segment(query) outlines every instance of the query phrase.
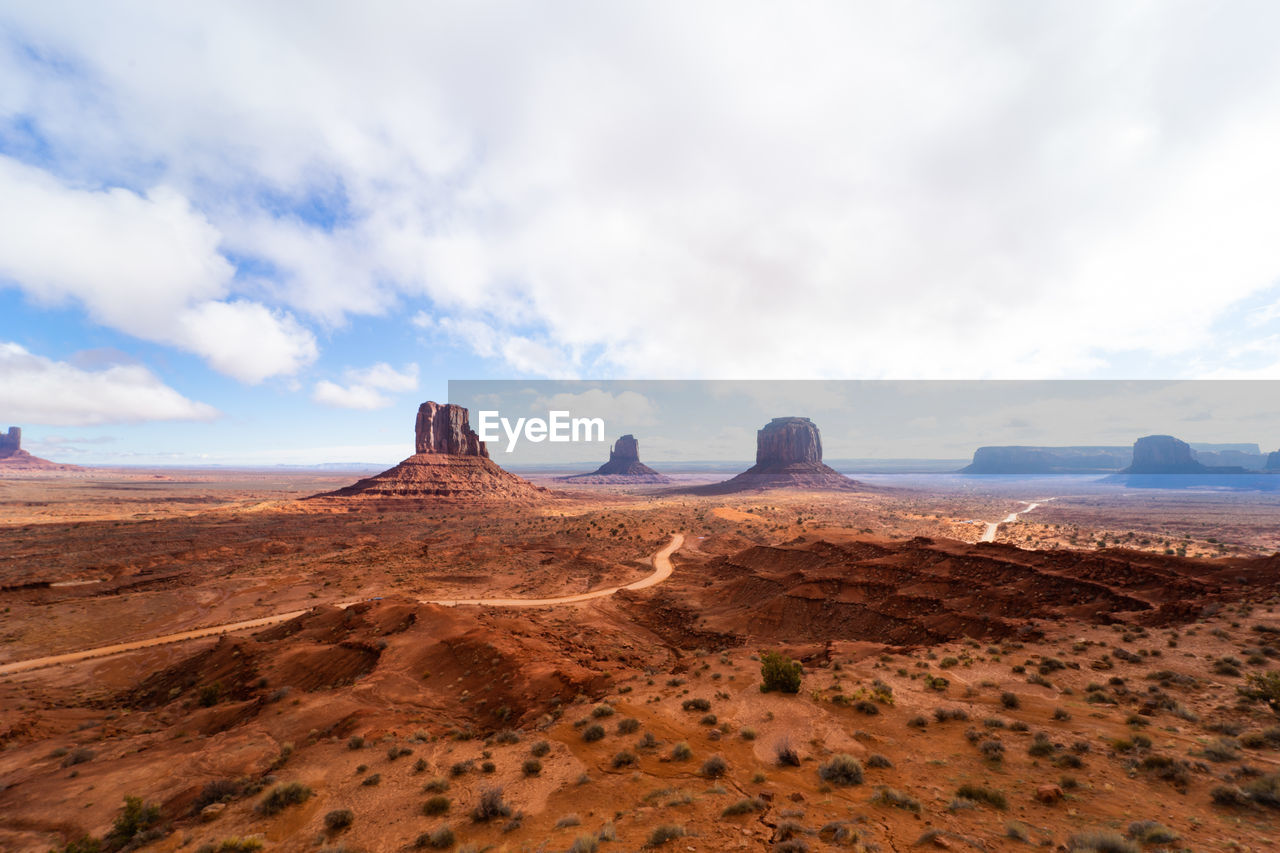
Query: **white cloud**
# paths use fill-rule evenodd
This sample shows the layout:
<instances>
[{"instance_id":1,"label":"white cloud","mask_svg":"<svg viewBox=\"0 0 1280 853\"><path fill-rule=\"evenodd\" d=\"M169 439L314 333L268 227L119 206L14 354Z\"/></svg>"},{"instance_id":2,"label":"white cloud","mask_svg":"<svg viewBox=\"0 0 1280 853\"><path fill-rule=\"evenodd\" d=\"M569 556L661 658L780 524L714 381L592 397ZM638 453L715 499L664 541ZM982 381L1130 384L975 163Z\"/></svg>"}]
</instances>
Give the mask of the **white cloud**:
<instances>
[{"instance_id":1,"label":"white cloud","mask_svg":"<svg viewBox=\"0 0 1280 853\"><path fill-rule=\"evenodd\" d=\"M417 364L409 364L399 372L386 363L377 363L367 368L346 370L343 375L347 385L341 385L329 380L322 380L316 383L312 396L315 401L334 407L369 410L385 408L392 404L392 399L380 392L397 393L406 393L417 389L419 369Z\"/></svg>"},{"instance_id":2,"label":"white cloud","mask_svg":"<svg viewBox=\"0 0 1280 853\"><path fill-rule=\"evenodd\" d=\"M1271 233L1280 217L1280 57L1272 44L1280 7L1261 1L1222 6L1103 4L770 3L648 4L639 11L606 4L549 3L525 8L413 3L298 8L229 1L195 15L186 6L19 4L3 12L15 40L61 61L56 72L5 46L0 113L32 120L68 173L159 173L173 192L106 200L125 218L163 209L165 223L188 223L152 261L176 266L186 292L179 309L225 298L209 236L276 269L260 297L273 307L333 324L426 297L437 328L474 352L525 373L735 377L1058 376L1099 372L1139 352L1137 361L1208 373L1233 366L1218 346L1214 321L1280 277L1280 245ZM264 188L276 199L331 199L336 221L309 223L258 199ZM111 300L77 285L72 295L119 323L152 323L148 311L117 318ZM281 363L306 363L305 345Z\"/></svg>"},{"instance_id":3,"label":"white cloud","mask_svg":"<svg viewBox=\"0 0 1280 853\"><path fill-rule=\"evenodd\" d=\"M72 426L171 420L211 420L219 414L211 406L190 400L166 385L145 367L135 364L122 364L88 370L33 354L17 343L0 342L0 408L10 420L24 424Z\"/></svg>"},{"instance_id":4,"label":"white cloud","mask_svg":"<svg viewBox=\"0 0 1280 853\"><path fill-rule=\"evenodd\" d=\"M219 232L176 191L163 185L142 196L121 188L89 190L59 180L48 173L0 155L0 194L6 201L0 208L0 278L10 279L36 301L53 305L77 301L94 321L142 339L173 345L203 357L216 370L253 384L271 376L293 373L316 358L315 337L290 315L247 300L219 301L230 289L234 268L218 251Z\"/></svg>"}]
</instances>

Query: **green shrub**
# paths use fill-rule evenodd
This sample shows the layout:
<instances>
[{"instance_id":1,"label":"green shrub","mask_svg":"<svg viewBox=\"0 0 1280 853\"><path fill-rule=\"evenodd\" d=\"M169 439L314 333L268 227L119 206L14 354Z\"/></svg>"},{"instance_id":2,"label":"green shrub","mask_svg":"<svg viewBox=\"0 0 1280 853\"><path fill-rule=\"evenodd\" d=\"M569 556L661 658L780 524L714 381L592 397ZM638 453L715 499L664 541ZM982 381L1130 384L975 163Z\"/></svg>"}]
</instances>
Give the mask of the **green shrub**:
<instances>
[{"instance_id":1,"label":"green shrub","mask_svg":"<svg viewBox=\"0 0 1280 853\"><path fill-rule=\"evenodd\" d=\"M762 692L770 692L774 691L791 694L799 693L803 671L801 664L778 652L769 651L761 653Z\"/></svg>"},{"instance_id":2,"label":"green shrub","mask_svg":"<svg viewBox=\"0 0 1280 853\"><path fill-rule=\"evenodd\" d=\"M541 761L535 758L529 758L524 761L522 765L522 773L527 777L539 776L542 770L542 765Z\"/></svg>"},{"instance_id":3,"label":"green shrub","mask_svg":"<svg viewBox=\"0 0 1280 853\"><path fill-rule=\"evenodd\" d=\"M584 729L582 736L583 740L589 743L599 741L605 737L605 731L603 727L598 724L592 724Z\"/></svg>"}]
</instances>

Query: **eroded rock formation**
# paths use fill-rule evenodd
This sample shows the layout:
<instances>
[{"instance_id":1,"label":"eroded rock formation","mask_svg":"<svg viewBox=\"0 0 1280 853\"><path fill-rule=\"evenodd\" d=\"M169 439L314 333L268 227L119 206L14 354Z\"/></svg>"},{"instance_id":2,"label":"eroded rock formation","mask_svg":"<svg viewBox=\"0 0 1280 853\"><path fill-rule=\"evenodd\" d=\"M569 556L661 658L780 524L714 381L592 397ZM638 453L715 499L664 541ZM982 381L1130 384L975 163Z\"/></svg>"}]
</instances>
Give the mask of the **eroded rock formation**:
<instances>
[{"instance_id":1,"label":"eroded rock formation","mask_svg":"<svg viewBox=\"0 0 1280 853\"><path fill-rule=\"evenodd\" d=\"M419 407L415 427L415 454L443 454L488 457L487 449L469 424L468 409L452 404L439 404L428 400Z\"/></svg>"},{"instance_id":2,"label":"eroded rock formation","mask_svg":"<svg viewBox=\"0 0 1280 853\"><path fill-rule=\"evenodd\" d=\"M672 482L669 478L639 461L638 442L634 435L628 434L620 437L614 444L610 452L609 461L592 473L557 478L566 482L585 484L660 484Z\"/></svg>"},{"instance_id":3,"label":"eroded rock formation","mask_svg":"<svg viewBox=\"0 0 1280 853\"><path fill-rule=\"evenodd\" d=\"M1183 474L1206 473L1206 467L1194 459L1190 445L1172 436L1166 435L1153 435L1140 438L1134 443L1132 463L1125 473L1138 474Z\"/></svg>"},{"instance_id":4,"label":"eroded rock formation","mask_svg":"<svg viewBox=\"0 0 1280 853\"><path fill-rule=\"evenodd\" d=\"M1033 446L984 446L975 450L972 463L959 471L968 474L1045 474L1068 473L1101 473L1118 471L1131 463L1132 451L1129 447L1090 446L1067 446L1055 447Z\"/></svg>"},{"instance_id":5,"label":"eroded rock formation","mask_svg":"<svg viewBox=\"0 0 1280 853\"><path fill-rule=\"evenodd\" d=\"M21 449L21 429L18 427L9 427L8 432L0 435L0 458L6 458L17 454Z\"/></svg>"},{"instance_id":6,"label":"eroded rock formation","mask_svg":"<svg viewBox=\"0 0 1280 853\"><path fill-rule=\"evenodd\" d=\"M714 494L763 489L789 488L807 490L860 490L865 485L844 476L822 462L822 448L819 428L808 418L802 417L776 417L757 432L756 464L730 480L696 489L697 493Z\"/></svg>"},{"instance_id":7,"label":"eroded rock formation","mask_svg":"<svg viewBox=\"0 0 1280 853\"><path fill-rule=\"evenodd\" d=\"M1267 455L1265 470L1270 471L1280 471L1280 450L1276 450Z\"/></svg>"},{"instance_id":8,"label":"eroded rock formation","mask_svg":"<svg viewBox=\"0 0 1280 853\"><path fill-rule=\"evenodd\" d=\"M485 445L471 428L467 409L453 404L438 404L430 401L420 405L415 423L415 454L393 468L337 491L315 497L410 498L453 498L469 500L526 500L538 498L546 490L508 472L490 459Z\"/></svg>"}]
</instances>

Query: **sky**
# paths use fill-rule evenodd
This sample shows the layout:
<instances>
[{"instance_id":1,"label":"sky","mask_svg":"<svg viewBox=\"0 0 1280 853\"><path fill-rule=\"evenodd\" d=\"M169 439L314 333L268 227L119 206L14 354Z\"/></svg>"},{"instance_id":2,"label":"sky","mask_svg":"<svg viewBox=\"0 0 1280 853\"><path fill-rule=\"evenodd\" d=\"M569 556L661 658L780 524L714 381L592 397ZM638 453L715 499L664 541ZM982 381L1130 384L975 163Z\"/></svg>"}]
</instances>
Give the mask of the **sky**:
<instances>
[{"instance_id":1,"label":"sky","mask_svg":"<svg viewBox=\"0 0 1280 853\"><path fill-rule=\"evenodd\" d=\"M1096 379L1280 378L1280 51L1280 6L1267 2L748 2L328 3L0 2L0 426L22 425L27 450L62 461L113 464L388 462L408 455L417 403L446 397L448 380L569 378Z\"/></svg>"}]
</instances>

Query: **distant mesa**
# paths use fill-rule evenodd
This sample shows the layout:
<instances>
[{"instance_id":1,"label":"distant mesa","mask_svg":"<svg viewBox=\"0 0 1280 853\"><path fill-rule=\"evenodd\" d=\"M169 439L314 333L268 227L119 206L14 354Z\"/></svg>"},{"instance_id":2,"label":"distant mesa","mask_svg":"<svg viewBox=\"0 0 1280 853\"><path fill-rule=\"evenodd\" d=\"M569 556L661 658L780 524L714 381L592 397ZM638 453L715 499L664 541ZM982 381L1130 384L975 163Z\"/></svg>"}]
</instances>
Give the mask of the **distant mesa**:
<instances>
[{"instance_id":1,"label":"distant mesa","mask_svg":"<svg viewBox=\"0 0 1280 853\"><path fill-rule=\"evenodd\" d=\"M32 455L21 448L21 427L9 427L6 433L0 433L0 472L7 471L79 471L84 470L81 466L57 463Z\"/></svg>"},{"instance_id":2,"label":"distant mesa","mask_svg":"<svg viewBox=\"0 0 1280 853\"><path fill-rule=\"evenodd\" d=\"M728 481L691 490L699 494L722 494L743 491L770 489L830 490L861 490L867 488L864 484L846 477L822 462L822 448L819 428L808 417L780 417L773 420L757 432L757 447L756 464Z\"/></svg>"},{"instance_id":3,"label":"distant mesa","mask_svg":"<svg viewBox=\"0 0 1280 853\"><path fill-rule=\"evenodd\" d=\"M470 426L467 409L453 404L439 404L428 401L419 406L415 424L415 454L391 469L342 489L315 497L416 498L454 498L470 500L527 500L536 498L547 491L503 469L489 458L487 448Z\"/></svg>"},{"instance_id":4,"label":"distant mesa","mask_svg":"<svg viewBox=\"0 0 1280 853\"><path fill-rule=\"evenodd\" d=\"M1265 470L1270 471L1275 471L1280 472L1280 450L1276 450L1268 454L1266 463Z\"/></svg>"},{"instance_id":5,"label":"distant mesa","mask_svg":"<svg viewBox=\"0 0 1280 853\"><path fill-rule=\"evenodd\" d=\"M614 444L610 452L609 461L592 473L559 477L559 481L582 484L663 484L673 482L669 478L639 461L638 442L634 435L628 434L620 437Z\"/></svg>"},{"instance_id":6,"label":"distant mesa","mask_svg":"<svg viewBox=\"0 0 1280 853\"><path fill-rule=\"evenodd\" d=\"M1121 446L983 446L975 451L971 464L960 470L962 474L1068 474L1111 473L1128 466L1132 459L1132 448Z\"/></svg>"}]
</instances>

